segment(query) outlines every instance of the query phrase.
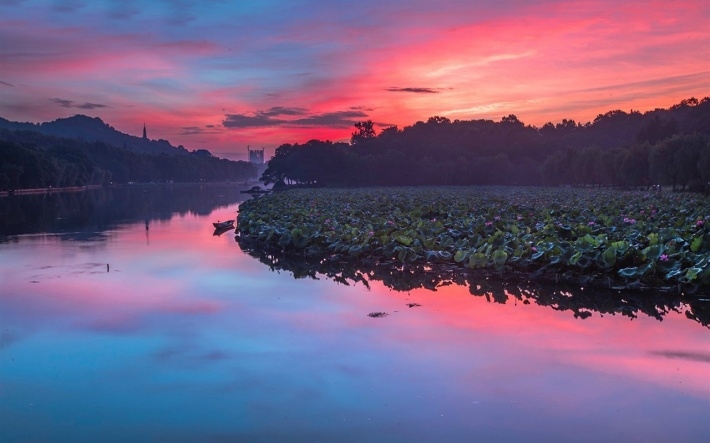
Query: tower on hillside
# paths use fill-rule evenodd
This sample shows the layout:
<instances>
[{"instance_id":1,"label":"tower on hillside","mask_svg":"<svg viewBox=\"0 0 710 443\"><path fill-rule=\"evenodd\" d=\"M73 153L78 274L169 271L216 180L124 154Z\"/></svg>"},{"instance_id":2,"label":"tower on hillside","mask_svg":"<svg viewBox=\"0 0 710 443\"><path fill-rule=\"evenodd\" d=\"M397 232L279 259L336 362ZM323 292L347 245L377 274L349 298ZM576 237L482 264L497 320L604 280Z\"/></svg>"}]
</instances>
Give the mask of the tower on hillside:
<instances>
[{"instance_id":1,"label":"tower on hillside","mask_svg":"<svg viewBox=\"0 0 710 443\"><path fill-rule=\"evenodd\" d=\"M146 126L144 122L143 134L142 138L145 139L147 139L147 135Z\"/></svg>"}]
</instances>

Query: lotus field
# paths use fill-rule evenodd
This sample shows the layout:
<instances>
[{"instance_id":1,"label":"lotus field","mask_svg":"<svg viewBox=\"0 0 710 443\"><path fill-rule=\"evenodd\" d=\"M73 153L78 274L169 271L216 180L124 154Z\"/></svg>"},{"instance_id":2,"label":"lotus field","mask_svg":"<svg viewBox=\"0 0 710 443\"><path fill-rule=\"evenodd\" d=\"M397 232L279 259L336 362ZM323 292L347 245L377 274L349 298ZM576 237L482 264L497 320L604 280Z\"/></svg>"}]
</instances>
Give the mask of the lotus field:
<instances>
[{"instance_id":1,"label":"lotus field","mask_svg":"<svg viewBox=\"0 0 710 443\"><path fill-rule=\"evenodd\" d=\"M562 279L588 285L633 289L656 288L692 294L707 293L710 288L710 198L696 194L644 192L597 189L439 187L429 188L293 189L246 201L239 208L237 235L266 249L309 257L336 257L345 261L391 262L393 266L420 263L486 270L504 279L508 275Z\"/></svg>"}]
</instances>

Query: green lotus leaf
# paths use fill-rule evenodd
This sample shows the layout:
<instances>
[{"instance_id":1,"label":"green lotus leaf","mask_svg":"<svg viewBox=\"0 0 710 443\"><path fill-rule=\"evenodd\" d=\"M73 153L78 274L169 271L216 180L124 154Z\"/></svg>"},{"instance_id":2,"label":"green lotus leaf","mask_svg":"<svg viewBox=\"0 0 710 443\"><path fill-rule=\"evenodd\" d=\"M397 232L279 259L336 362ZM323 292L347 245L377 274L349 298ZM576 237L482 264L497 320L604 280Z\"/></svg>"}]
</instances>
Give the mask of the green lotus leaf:
<instances>
[{"instance_id":1,"label":"green lotus leaf","mask_svg":"<svg viewBox=\"0 0 710 443\"><path fill-rule=\"evenodd\" d=\"M454 244L453 238L448 235L445 234L441 236L439 241L440 245L439 246L443 248L447 248Z\"/></svg>"},{"instance_id":2,"label":"green lotus leaf","mask_svg":"<svg viewBox=\"0 0 710 443\"><path fill-rule=\"evenodd\" d=\"M407 247L404 247L399 250L398 257L399 260L404 263L408 262L412 262L416 260L417 256L416 252L412 249Z\"/></svg>"},{"instance_id":3,"label":"green lotus leaf","mask_svg":"<svg viewBox=\"0 0 710 443\"><path fill-rule=\"evenodd\" d=\"M618 273L620 276L626 279L633 279L638 278L640 274L639 272L639 268L637 267L633 267L629 268L624 268L619 270Z\"/></svg>"},{"instance_id":4,"label":"green lotus leaf","mask_svg":"<svg viewBox=\"0 0 710 443\"><path fill-rule=\"evenodd\" d=\"M467 239L463 238L465 239L460 239L456 241L454 245L456 249L464 249L469 247L469 243L468 239Z\"/></svg>"},{"instance_id":5,"label":"green lotus leaf","mask_svg":"<svg viewBox=\"0 0 710 443\"><path fill-rule=\"evenodd\" d=\"M702 269L702 268L695 267L692 267L688 268L685 275L685 279L690 282L694 281L703 270Z\"/></svg>"},{"instance_id":6,"label":"green lotus leaf","mask_svg":"<svg viewBox=\"0 0 710 443\"><path fill-rule=\"evenodd\" d=\"M413 239L410 237L402 235L396 237L396 241L406 246L408 246L412 243Z\"/></svg>"},{"instance_id":7,"label":"green lotus leaf","mask_svg":"<svg viewBox=\"0 0 710 443\"><path fill-rule=\"evenodd\" d=\"M454 255L447 251L437 251L437 253L439 257L442 261L447 261L451 260L453 256Z\"/></svg>"},{"instance_id":8,"label":"green lotus leaf","mask_svg":"<svg viewBox=\"0 0 710 443\"><path fill-rule=\"evenodd\" d=\"M599 242L589 234L587 234L583 237L580 237L575 243L576 247L580 249L585 251L590 250L598 246Z\"/></svg>"},{"instance_id":9,"label":"green lotus leaf","mask_svg":"<svg viewBox=\"0 0 710 443\"><path fill-rule=\"evenodd\" d=\"M537 260L544 256L545 252L541 251L540 251L531 255L531 259L533 260Z\"/></svg>"},{"instance_id":10,"label":"green lotus leaf","mask_svg":"<svg viewBox=\"0 0 710 443\"><path fill-rule=\"evenodd\" d=\"M697 260L694 265L695 267L706 268L710 263L710 254L707 254L703 256L699 256Z\"/></svg>"},{"instance_id":11,"label":"green lotus leaf","mask_svg":"<svg viewBox=\"0 0 710 443\"><path fill-rule=\"evenodd\" d=\"M601 255L601 259L604 266L608 268L613 267L616 262L616 249L612 246L608 247Z\"/></svg>"},{"instance_id":12,"label":"green lotus leaf","mask_svg":"<svg viewBox=\"0 0 710 443\"><path fill-rule=\"evenodd\" d=\"M622 255L626 252L629 246L629 242L625 241L618 241L611 244L611 248L613 248L617 254Z\"/></svg>"},{"instance_id":13,"label":"green lotus leaf","mask_svg":"<svg viewBox=\"0 0 710 443\"><path fill-rule=\"evenodd\" d=\"M682 270L679 262L675 262L667 271L664 278L667 280L670 280L675 278L683 274L683 270Z\"/></svg>"},{"instance_id":14,"label":"green lotus leaf","mask_svg":"<svg viewBox=\"0 0 710 443\"><path fill-rule=\"evenodd\" d=\"M503 250L499 249L493 252L491 257L492 259L494 264L501 265L505 263L508 257L508 254Z\"/></svg>"},{"instance_id":15,"label":"green lotus leaf","mask_svg":"<svg viewBox=\"0 0 710 443\"><path fill-rule=\"evenodd\" d=\"M700 249L703 241L703 237L701 235L694 237L692 241L690 246L690 250L693 252L698 252Z\"/></svg>"},{"instance_id":16,"label":"green lotus leaf","mask_svg":"<svg viewBox=\"0 0 710 443\"><path fill-rule=\"evenodd\" d=\"M467 252L466 252L462 250L458 250L454 256L454 261L458 263L459 263L466 259L467 257Z\"/></svg>"},{"instance_id":17,"label":"green lotus leaf","mask_svg":"<svg viewBox=\"0 0 710 443\"><path fill-rule=\"evenodd\" d=\"M488 264L488 259L486 255L482 253L478 252L474 253L469 256L469 266L473 268L484 267Z\"/></svg>"},{"instance_id":18,"label":"green lotus leaf","mask_svg":"<svg viewBox=\"0 0 710 443\"><path fill-rule=\"evenodd\" d=\"M661 255L664 249L662 245L658 244L645 248L642 252L643 256L647 258L648 259L657 260Z\"/></svg>"},{"instance_id":19,"label":"green lotus leaf","mask_svg":"<svg viewBox=\"0 0 710 443\"><path fill-rule=\"evenodd\" d=\"M582 251L577 251L569 258L568 263L571 265L576 265L578 264L580 259L582 256Z\"/></svg>"}]
</instances>

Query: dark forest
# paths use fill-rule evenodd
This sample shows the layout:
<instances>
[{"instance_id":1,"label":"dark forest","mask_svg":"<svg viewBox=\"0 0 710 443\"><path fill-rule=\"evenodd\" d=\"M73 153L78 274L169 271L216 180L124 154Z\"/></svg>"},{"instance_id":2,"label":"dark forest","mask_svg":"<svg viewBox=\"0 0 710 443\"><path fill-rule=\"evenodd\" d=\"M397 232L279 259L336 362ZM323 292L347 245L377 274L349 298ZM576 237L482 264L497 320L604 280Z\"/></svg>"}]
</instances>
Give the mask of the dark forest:
<instances>
[{"instance_id":1,"label":"dark forest","mask_svg":"<svg viewBox=\"0 0 710 443\"><path fill-rule=\"evenodd\" d=\"M0 129L0 191L7 190L56 187L69 187L115 183L150 182L244 181L257 178L257 167L247 162L237 162L215 157L205 150L188 151L174 149L175 154L160 153L154 154L119 148L100 141L88 141L50 136L27 130L15 131Z\"/></svg>"},{"instance_id":2,"label":"dark forest","mask_svg":"<svg viewBox=\"0 0 710 443\"><path fill-rule=\"evenodd\" d=\"M710 179L710 97L699 100L691 98L669 108L646 112L613 110L597 116L593 121L584 124L565 119L558 124L548 123L539 128L524 124L513 114L498 120L451 120L441 117L433 117L404 128L387 127L377 135L373 121L357 122L349 144L312 140L303 144L284 144L277 149L261 179L267 184L285 185L336 186L450 185L551 185L645 187L658 184L680 189L702 190Z\"/></svg>"}]
</instances>

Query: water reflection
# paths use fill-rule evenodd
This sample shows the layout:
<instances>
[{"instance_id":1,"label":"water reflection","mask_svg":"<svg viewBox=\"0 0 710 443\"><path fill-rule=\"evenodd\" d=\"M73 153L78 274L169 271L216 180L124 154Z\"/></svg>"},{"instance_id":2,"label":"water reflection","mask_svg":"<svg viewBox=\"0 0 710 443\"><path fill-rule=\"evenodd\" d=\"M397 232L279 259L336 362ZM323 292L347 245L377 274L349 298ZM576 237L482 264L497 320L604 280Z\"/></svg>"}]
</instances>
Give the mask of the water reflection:
<instances>
[{"instance_id":1,"label":"water reflection","mask_svg":"<svg viewBox=\"0 0 710 443\"><path fill-rule=\"evenodd\" d=\"M0 246L0 441L122 442L127 441L371 442L512 441L534 442L661 441L705 442L710 432L707 416L710 361L707 330L686 319L682 307L664 313L662 322L642 314L632 321L608 314L579 321L564 307L567 299L549 299L555 310L485 286L470 293L472 281L417 274L414 280L382 271L333 268L331 279L295 278L278 263L271 269L243 252L230 233L214 237L212 222L235 213L236 203L205 214L178 212L164 220L137 212L130 222L106 221L116 227L104 239L65 241L56 235L22 235ZM299 277L328 275L305 268L295 268ZM600 312L612 312L615 304L604 301ZM389 312L385 318L368 318L370 312ZM146 244L146 217L149 221L150 244Z\"/></svg>"},{"instance_id":2,"label":"water reflection","mask_svg":"<svg viewBox=\"0 0 710 443\"><path fill-rule=\"evenodd\" d=\"M560 311L571 311L575 318L586 319L595 313L626 316L634 319L641 313L659 320L671 312L680 313L706 327L710 327L710 301L707 296L686 296L678 293L646 292L625 292L585 288L562 284L552 286L538 283L519 277L504 279L494 272L475 272L454 266L436 267L416 264L403 267L398 262L384 263L365 259L354 263L340 259L337 255L314 258L289 255L262 248L254 241L237 236L236 241L245 253L257 259L274 271L288 271L295 279L308 278L317 279L319 275L345 285L357 282L369 287L369 282L380 281L387 287L399 291L409 291L420 288L434 291L448 285L458 285L467 287L472 295L482 297L491 302L504 304L512 300L526 304L531 302Z\"/></svg>"},{"instance_id":3,"label":"water reflection","mask_svg":"<svg viewBox=\"0 0 710 443\"><path fill-rule=\"evenodd\" d=\"M145 224L146 238L149 242L150 224L157 221L168 221L175 215L195 214L200 215L210 214L214 209L245 200L248 196L240 192L240 187L233 184L187 184L183 185L139 185L93 189L77 192L57 192L45 194L11 196L0 198L0 242L7 242L17 235L44 233L57 235L66 240L89 241L105 239L106 232L122 224L141 222Z\"/></svg>"}]
</instances>

